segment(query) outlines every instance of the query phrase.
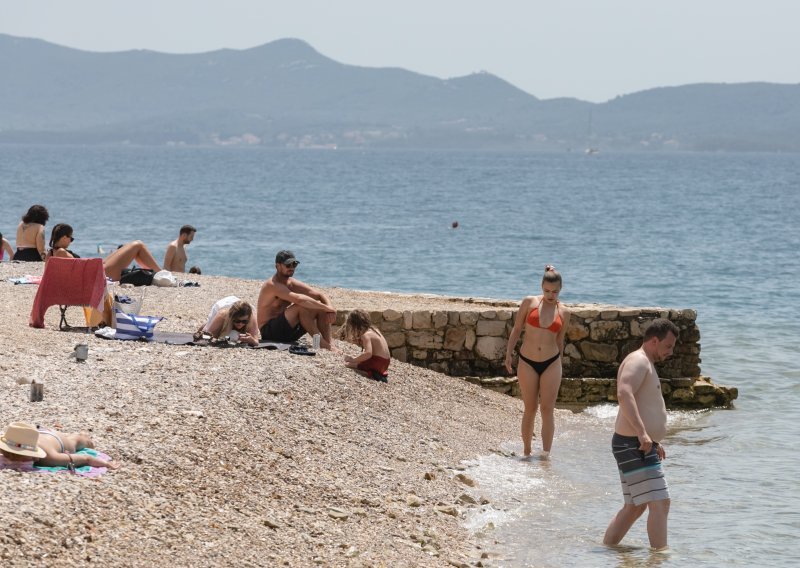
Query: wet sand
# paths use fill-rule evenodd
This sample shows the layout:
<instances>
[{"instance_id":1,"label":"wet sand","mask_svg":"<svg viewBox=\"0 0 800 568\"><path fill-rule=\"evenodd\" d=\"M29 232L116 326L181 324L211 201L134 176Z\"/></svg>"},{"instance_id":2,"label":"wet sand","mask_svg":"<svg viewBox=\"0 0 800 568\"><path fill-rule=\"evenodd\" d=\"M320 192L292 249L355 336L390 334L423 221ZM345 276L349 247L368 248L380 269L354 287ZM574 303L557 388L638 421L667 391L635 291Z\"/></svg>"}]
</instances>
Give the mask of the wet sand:
<instances>
[{"instance_id":1,"label":"wet sand","mask_svg":"<svg viewBox=\"0 0 800 568\"><path fill-rule=\"evenodd\" d=\"M393 361L388 385L362 378L343 366L342 357L326 351L310 358L278 351L192 347L90 339L89 360L81 364L68 356L84 335L57 331L58 307L48 309L45 330L27 327L36 286L10 284L6 278L39 273L42 265L4 263L0 265L0 390L0 422L25 421L68 431L91 431L98 448L121 462L121 468L94 481L65 473L53 475L0 471L0 559L4 566L101 564L111 566L128 566L167 561L176 566L341 566L420 566L474 565L484 552L461 522L470 500L480 500L481 490L458 478L462 461L495 451L503 441L517 438L522 401L441 374ZM189 333L204 321L213 301L230 294L255 302L261 282L193 275L200 288L146 288L143 314L166 316L157 329ZM332 289L328 291L337 307L375 309L462 309L449 300L428 296L405 296ZM29 379L44 380L44 402L28 403ZM80 308L69 308L68 319L74 326L83 324ZM338 342L343 350L356 355L357 347Z\"/></svg>"}]
</instances>

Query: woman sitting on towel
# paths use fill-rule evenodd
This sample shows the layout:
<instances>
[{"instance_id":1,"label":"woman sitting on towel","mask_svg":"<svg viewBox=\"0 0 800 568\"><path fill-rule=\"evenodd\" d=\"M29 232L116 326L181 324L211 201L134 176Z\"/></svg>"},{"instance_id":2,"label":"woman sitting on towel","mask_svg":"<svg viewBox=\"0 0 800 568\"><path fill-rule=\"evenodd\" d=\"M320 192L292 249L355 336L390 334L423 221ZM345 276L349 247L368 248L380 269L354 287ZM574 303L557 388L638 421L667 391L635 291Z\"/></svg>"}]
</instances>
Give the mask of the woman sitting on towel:
<instances>
[{"instance_id":1,"label":"woman sitting on towel","mask_svg":"<svg viewBox=\"0 0 800 568\"><path fill-rule=\"evenodd\" d=\"M114 461L107 461L95 456L76 453L85 448L94 448L94 444L88 435L82 434L68 434L20 422L15 422L7 426L0 440L0 453L5 460L17 464L28 461L33 461L36 465L49 467L62 466L71 469L84 466L99 467L106 467L110 469L116 469L120 466Z\"/></svg>"},{"instance_id":2,"label":"woman sitting on towel","mask_svg":"<svg viewBox=\"0 0 800 568\"><path fill-rule=\"evenodd\" d=\"M45 260L45 225L49 219L49 211L42 205L33 205L22 218L18 226L16 234L16 245L17 249L12 260L40 262Z\"/></svg>"},{"instance_id":3,"label":"woman sitting on towel","mask_svg":"<svg viewBox=\"0 0 800 568\"><path fill-rule=\"evenodd\" d=\"M260 334L252 306L248 303L234 296L230 296L217 301L212 307L206 323L193 335L196 341L202 338L203 334L209 334L213 339L228 338L233 342L246 343L252 346L258 346Z\"/></svg>"},{"instance_id":4,"label":"woman sitting on towel","mask_svg":"<svg viewBox=\"0 0 800 568\"><path fill-rule=\"evenodd\" d=\"M103 261L106 276L115 281L120 281L122 270L128 267L134 261L140 266L157 272L162 270L145 244L140 241L132 241L111 252ZM67 248L74 240L72 227L67 224L57 224L52 230L50 242L50 250L47 255L63 258L79 258Z\"/></svg>"}]
</instances>

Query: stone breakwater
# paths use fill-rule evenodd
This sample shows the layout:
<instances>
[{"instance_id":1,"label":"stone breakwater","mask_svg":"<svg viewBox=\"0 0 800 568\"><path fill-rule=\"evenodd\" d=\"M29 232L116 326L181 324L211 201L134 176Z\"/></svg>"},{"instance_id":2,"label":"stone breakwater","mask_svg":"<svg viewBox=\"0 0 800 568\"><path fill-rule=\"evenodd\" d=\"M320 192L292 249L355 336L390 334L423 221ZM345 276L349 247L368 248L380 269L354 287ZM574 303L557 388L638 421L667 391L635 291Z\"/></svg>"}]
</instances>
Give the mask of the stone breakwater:
<instances>
[{"instance_id":1,"label":"stone breakwater","mask_svg":"<svg viewBox=\"0 0 800 568\"><path fill-rule=\"evenodd\" d=\"M572 314L565 342L563 365L565 378L559 393L559 403L586 404L616 400L616 374L621 360L640 346L647 323L657 318L668 318L682 330L673 357L657 366L666 403L671 407L700 408L729 405L738 395L737 389L715 385L710 378L700 375L700 332L696 324L696 311L689 309L680 310L655 307L634 308L594 304L568 305ZM516 315L517 303L486 299L440 298L440 309L370 310L371 320L384 334L395 359L450 375L465 377L470 381L515 396L520 396L516 378L508 378L504 365L505 350ZM342 324L348 310L339 310L337 325ZM448 302L458 309L449 309Z\"/></svg>"}]
</instances>

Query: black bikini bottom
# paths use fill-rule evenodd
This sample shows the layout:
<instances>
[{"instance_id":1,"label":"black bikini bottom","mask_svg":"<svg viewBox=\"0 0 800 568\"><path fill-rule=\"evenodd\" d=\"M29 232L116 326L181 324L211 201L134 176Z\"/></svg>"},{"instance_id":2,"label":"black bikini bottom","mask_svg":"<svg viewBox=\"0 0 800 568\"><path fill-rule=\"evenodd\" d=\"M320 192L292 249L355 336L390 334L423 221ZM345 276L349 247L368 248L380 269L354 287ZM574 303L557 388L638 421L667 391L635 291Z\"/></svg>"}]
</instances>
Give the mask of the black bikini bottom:
<instances>
[{"instance_id":1,"label":"black bikini bottom","mask_svg":"<svg viewBox=\"0 0 800 568\"><path fill-rule=\"evenodd\" d=\"M40 253L37 248L33 247L27 248L21 248L17 249L12 259L18 261L37 262L42 262L42 258Z\"/></svg>"},{"instance_id":2,"label":"black bikini bottom","mask_svg":"<svg viewBox=\"0 0 800 568\"><path fill-rule=\"evenodd\" d=\"M544 361L534 361L524 356L520 353L519 358L528 364L537 374L541 376L552 363L559 359L562 354L558 353L552 357Z\"/></svg>"}]
</instances>

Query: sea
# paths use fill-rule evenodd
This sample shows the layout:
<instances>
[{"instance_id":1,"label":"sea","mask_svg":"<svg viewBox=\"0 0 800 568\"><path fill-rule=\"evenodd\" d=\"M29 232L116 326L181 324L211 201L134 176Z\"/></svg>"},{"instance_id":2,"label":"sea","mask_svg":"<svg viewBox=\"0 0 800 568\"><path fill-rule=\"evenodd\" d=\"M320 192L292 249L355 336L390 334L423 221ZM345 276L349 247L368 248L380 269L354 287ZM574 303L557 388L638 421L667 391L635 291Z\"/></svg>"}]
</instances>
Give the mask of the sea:
<instances>
[{"instance_id":1,"label":"sea","mask_svg":"<svg viewBox=\"0 0 800 568\"><path fill-rule=\"evenodd\" d=\"M360 289L514 299L537 293L545 263L554 264L564 276L563 301L696 309L701 336L702 373L740 391L732 409L670 412L665 466L672 497L668 554L649 551L644 519L634 526L620 548L603 547L603 532L623 500L609 442L617 407L605 404L566 414L560 419L550 462L524 462L507 455L521 450L517 423L510 423L502 452L480 457L465 464L490 504L467 515L464 521L480 540L493 566L800 566L800 468L797 461L800 394L800 297L800 154L615 153L541 153L482 151L281 150L254 148L0 146L0 230L13 244L16 225L29 206L40 202L50 209L50 226L61 221L74 226L74 251L86 257L136 238L145 241L159 259L182 224L194 224L198 233L188 249L190 263L209 273L263 280L272 272L275 252L291 248L301 262L296 276L314 284Z\"/></svg>"}]
</instances>

